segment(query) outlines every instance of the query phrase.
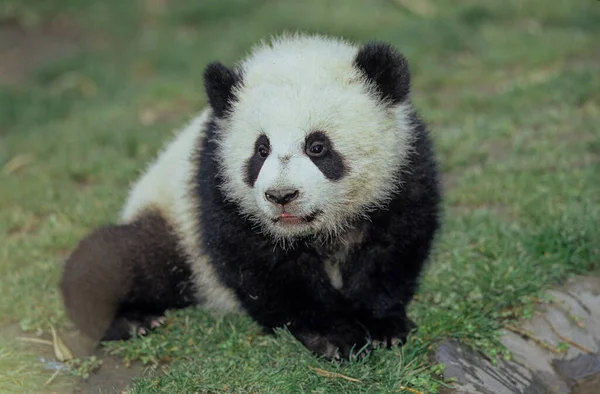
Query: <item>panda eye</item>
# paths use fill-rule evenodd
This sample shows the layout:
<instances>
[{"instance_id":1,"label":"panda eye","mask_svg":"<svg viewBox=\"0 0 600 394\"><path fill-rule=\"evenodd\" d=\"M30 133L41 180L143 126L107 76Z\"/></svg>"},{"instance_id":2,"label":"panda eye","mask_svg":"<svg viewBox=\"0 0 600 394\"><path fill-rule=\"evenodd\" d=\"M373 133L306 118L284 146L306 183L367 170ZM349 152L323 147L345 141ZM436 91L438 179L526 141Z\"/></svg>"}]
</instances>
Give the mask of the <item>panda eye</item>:
<instances>
[{"instance_id":1,"label":"panda eye","mask_svg":"<svg viewBox=\"0 0 600 394\"><path fill-rule=\"evenodd\" d=\"M311 144L307 152L308 155L311 156L315 157L319 157L325 154L326 150L326 149L325 145L320 142L313 142L315 143Z\"/></svg>"},{"instance_id":2,"label":"panda eye","mask_svg":"<svg viewBox=\"0 0 600 394\"><path fill-rule=\"evenodd\" d=\"M269 154L269 148L264 145L261 145L258 149L258 153L261 158L266 158Z\"/></svg>"}]
</instances>

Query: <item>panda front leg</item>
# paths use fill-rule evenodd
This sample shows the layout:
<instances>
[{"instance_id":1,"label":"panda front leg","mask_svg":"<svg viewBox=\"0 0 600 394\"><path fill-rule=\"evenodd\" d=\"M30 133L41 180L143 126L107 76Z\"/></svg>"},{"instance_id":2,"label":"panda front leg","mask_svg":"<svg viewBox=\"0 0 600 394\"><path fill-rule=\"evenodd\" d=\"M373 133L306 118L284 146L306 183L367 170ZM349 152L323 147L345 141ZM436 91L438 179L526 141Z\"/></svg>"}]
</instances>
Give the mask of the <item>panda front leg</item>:
<instances>
[{"instance_id":1,"label":"panda front leg","mask_svg":"<svg viewBox=\"0 0 600 394\"><path fill-rule=\"evenodd\" d=\"M311 300L309 294L305 293L307 304L290 306L292 308L284 312L288 306L281 304L280 313L261 312L253 314L256 320L271 328L284 327L309 350L315 354L329 360L350 360L364 357L370 350L370 336L368 330L353 314L344 312L342 305L338 308L332 307L335 303L328 300L327 306L316 304L315 299ZM298 292L292 296L299 296ZM312 304L313 308L306 308Z\"/></svg>"},{"instance_id":2,"label":"panda front leg","mask_svg":"<svg viewBox=\"0 0 600 394\"><path fill-rule=\"evenodd\" d=\"M279 263L272 267L264 268L264 260L245 259L243 262L231 259L230 269L220 269L226 284L234 289L248 314L259 324L269 331L279 328L285 328L308 349L317 355L329 359L351 359L364 356L369 344L369 335L363 324L357 319L352 306L341 294L331 287L319 260ZM228 261L222 255L219 261Z\"/></svg>"},{"instance_id":3,"label":"panda front leg","mask_svg":"<svg viewBox=\"0 0 600 394\"><path fill-rule=\"evenodd\" d=\"M369 331L374 345L382 345L386 347L394 346L405 342L409 333L419 327L408 317L407 310L418 288L423 266L428 254L430 239L425 237L420 239L416 238L411 242L407 242L403 250L391 250L383 248L372 247L357 256L355 264L360 263L362 269L355 268L354 272L358 272L350 282L349 287L346 291L347 296L361 305L362 313L362 320Z\"/></svg>"},{"instance_id":4,"label":"panda front leg","mask_svg":"<svg viewBox=\"0 0 600 394\"><path fill-rule=\"evenodd\" d=\"M164 323L162 316L167 309L180 308L193 304L195 300L195 292L190 269L178 247L176 237L169 225L157 212L151 212L128 224L104 226L93 231L82 239L65 262L60 283L60 287L67 314L79 330L95 341L127 339L135 332L142 335Z\"/></svg>"},{"instance_id":5,"label":"panda front leg","mask_svg":"<svg viewBox=\"0 0 600 394\"><path fill-rule=\"evenodd\" d=\"M369 331L373 345L387 347L399 345L405 343L409 333L419 327L410 319L407 313L408 306L415 294L417 287L417 278L409 278L396 276L397 280L381 279L373 283L374 285L371 291L363 293L365 295L361 299L365 304L365 312L362 320Z\"/></svg>"}]
</instances>

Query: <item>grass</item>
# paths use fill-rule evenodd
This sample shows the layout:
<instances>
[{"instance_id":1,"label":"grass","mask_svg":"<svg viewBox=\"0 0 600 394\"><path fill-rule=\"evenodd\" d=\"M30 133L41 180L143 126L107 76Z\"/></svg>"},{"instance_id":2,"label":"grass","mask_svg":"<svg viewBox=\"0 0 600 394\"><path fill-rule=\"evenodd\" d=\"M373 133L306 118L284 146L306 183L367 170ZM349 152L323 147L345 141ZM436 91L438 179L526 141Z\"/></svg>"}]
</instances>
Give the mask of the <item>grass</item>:
<instances>
[{"instance_id":1,"label":"grass","mask_svg":"<svg viewBox=\"0 0 600 394\"><path fill-rule=\"evenodd\" d=\"M0 366L2 369L0 376L0 387L2 391L8 393L29 392L33 392L44 384L48 377L44 377L31 366L35 364L36 358L32 355L27 353L16 344L4 341L0 341Z\"/></svg>"},{"instance_id":2,"label":"grass","mask_svg":"<svg viewBox=\"0 0 600 394\"><path fill-rule=\"evenodd\" d=\"M177 128L206 103L201 80L203 67L214 58L230 64L266 35L292 29L341 35L358 40L380 39L392 42L408 56L413 74L413 98L430 125L444 175L446 192L444 230L411 313L421 329L404 348L377 352L364 361L339 366L315 359L284 332L276 337L261 337L252 321L229 316L218 319L193 309L170 313L167 327L147 337L108 346L127 361L140 360L153 367L132 386L133 393L169 392L388 392L414 390L434 393L441 385L438 367L427 362L437 342L453 337L493 355L507 356L498 340L501 324L527 315L533 299L545 289L571 274L591 271L599 266L600 157L600 5L594 0L567 2L542 0L476 1L399 1L391 0L281 1L218 0L76 2L71 0L33 1L5 0L0 7L0 19L17 21L33 31L56 16L67 19L88 44L73 55L40 65L25 81L17 85L0 85L0 286L4 298L0 305L0 328L18 322L24 331L47 332L50 326L67 326L57 289L61 261L87 231L100 224L114 221L131 181ZM39 392L38 363L31 354L8 345L0 350L0 392ZM360 380L355 382L335 375L321 376L313 367Z\"/></svg>"}]
</instances>

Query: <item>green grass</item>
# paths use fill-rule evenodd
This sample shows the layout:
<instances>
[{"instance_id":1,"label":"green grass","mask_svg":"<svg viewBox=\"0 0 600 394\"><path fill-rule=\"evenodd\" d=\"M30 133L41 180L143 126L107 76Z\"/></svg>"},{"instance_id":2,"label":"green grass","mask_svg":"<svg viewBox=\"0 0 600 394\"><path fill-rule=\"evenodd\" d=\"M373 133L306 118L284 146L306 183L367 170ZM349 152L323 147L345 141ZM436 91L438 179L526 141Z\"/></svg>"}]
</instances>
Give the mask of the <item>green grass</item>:
<instances>
[{"instance_id":1,"label":"green grass","mask_svg":"<svg viewBox=\"0 0 600 394\"><path fill-rule=\"evenodd\" d=\"M339 35L358 40L382 39L392 42L408 56L413 74L413 98L430 125L444 175L446 194L443 232L411 314L421 328L404 348L378 352L361 362L338 365L315 359L285 333L272 338L259 335L256 326L244 318L227 316L219 320L192 309L169 314L169 326L147 337L109 346L127 361L140 359L155 368L134 383L134 393L163 392L393 392L402 386L433 393L440 385L436 367L427 362L437 342L454 337L491 354L505 354L497 339L502 323L527 315L534 296L570 274L597 269L600 258L600 97L600 4L594 0L566 2L556 0L462 1L428 1L430 12L418 13L420 1L352 0L321 1L177 0L161 8L162 1L34 1L5 0L0 6L0 18L16 19L33 30L57 15L68 18L91 44L76 54L41 66L23 84L0 87L0 194L0 328L18 322L23 329L48 331L50 325L67 326L57 287L61 260L83 235L97 225L115 220L130 183L176 129L206 103L201 81L203 66L215 59L231 64L265 35L295 29ZM0 354L0 392L33 391L37 380L27 377L40 366L20 349L2 350ZM313 366L361 380L319 376Z\"/></svg>"}]
</instances>

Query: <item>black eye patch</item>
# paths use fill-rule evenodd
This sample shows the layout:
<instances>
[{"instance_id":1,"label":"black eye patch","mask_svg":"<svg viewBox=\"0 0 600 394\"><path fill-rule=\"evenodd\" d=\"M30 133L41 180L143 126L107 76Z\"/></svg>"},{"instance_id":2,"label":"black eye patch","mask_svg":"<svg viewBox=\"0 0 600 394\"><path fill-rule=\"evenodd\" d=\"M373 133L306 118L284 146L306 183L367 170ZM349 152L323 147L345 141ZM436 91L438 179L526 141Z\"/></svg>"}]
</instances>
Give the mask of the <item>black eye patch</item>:
<instances>
[{"instance_id":1,"label":"black eye patch","mask_svg":"<svg viewBox=\"0 0 600 394\"><path fill-rule=\"evenodd\" d=\"M255 182L266 159L270 153L270 144L269 140L267 136L262 133L257 139L255 143L253 153L251 157L247 159L246 164L246 171L245 182L251 187L253 187Z\"/></svg>"},{"instance_id":2,"label":"black eye patch","mask_svg":"<svg viewBox=\"0 0 600 394\"><path fill-rule=\"evenodd\" d=\"M316 131L307 136L305 142L305 153L323 174L329 179L335 181L341 179L345 174L347 169L342 156L335 150L331 141L327 135L320 131Z\"/></svg>"}]
</instances>

